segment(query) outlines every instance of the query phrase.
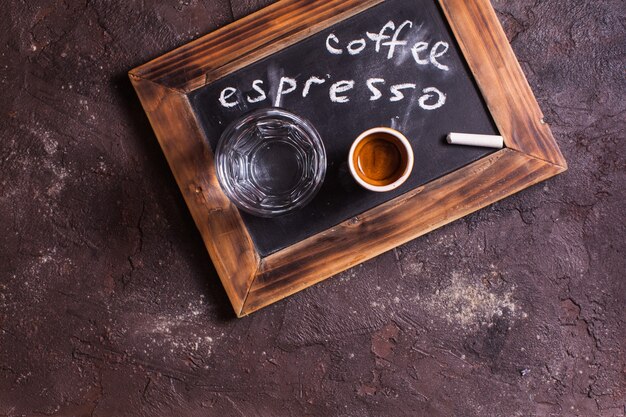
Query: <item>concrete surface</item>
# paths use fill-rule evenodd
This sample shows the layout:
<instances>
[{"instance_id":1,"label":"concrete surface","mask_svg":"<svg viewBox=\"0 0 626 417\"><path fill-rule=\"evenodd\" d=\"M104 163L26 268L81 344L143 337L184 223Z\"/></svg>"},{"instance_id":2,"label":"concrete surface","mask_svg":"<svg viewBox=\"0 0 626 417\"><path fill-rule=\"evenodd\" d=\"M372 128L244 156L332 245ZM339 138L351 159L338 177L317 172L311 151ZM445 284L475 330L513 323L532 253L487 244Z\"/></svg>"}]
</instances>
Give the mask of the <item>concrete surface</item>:
<instances>
[{"instance_id":1,"label":"concrete surface","mask_svg":"<svg viewBox=\"0 0 626 417\"><path fill-rule=\"evenodd\" d=\"M624 416L626 402L625 157L625 8L622 0L498 0L493 3L570 165L569 172L437 231L243 320L235 319L209 259L126 75L128 69L265 5L268 0L147 0L39 1L13 0L0 2L0 415L5 416L512 416Z\"/></svg>"}]
</instances>

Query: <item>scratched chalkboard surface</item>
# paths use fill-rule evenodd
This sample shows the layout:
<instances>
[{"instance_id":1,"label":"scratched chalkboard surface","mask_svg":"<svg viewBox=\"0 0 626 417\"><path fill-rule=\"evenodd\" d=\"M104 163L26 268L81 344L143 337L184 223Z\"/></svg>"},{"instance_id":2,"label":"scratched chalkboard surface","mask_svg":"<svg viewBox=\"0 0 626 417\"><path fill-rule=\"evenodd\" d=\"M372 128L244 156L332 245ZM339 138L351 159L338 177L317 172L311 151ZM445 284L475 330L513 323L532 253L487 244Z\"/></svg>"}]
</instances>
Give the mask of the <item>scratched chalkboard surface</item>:
<instances>
[{"instance_id":1,"label":"scratched chalkboard surface","mask_svg":"<svg viewBox=\"0 0 626 417\"><path fill-rule=\"evenodd\" d=\"M499 134L435 0L389 0L198 90L190 95L191 104L214 151L222 131L231 121L252 110L272 106L282 107L311 120L322 137L327 151L328 169L324 184L316 198L302 210L272 219L257 218L242 212L242 217L261 256L270 254L332 227L348 219L490 154L491 150L446 145L444 138L450 132ZM416 156L414 170L408 182L394 192L379 194L361 189L351 177L347 165L347 155L352 142L363 130L379 126L388 126L403 132L411 142Z\"/></svg>"}]
</instances>

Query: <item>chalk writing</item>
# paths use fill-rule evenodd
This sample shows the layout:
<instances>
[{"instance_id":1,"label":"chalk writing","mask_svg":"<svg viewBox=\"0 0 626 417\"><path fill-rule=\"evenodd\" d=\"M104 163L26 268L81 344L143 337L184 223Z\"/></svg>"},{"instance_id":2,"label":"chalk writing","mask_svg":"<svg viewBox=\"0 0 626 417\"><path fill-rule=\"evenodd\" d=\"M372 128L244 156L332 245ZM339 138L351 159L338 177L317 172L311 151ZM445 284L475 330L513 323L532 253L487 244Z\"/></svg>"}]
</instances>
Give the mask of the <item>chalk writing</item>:
<instances>
[{"instance_id":1,"label":"chalk writing","mask_svg":"<svg viewBox=\"0 0 626 417\"><path fill-rule=\"evenodd\" d=\"M238 90L232 87L227 87L221 92L219 100L222 106L228 108L234 107L239 103L236 101L228 101L231 97L235 96Z\"/></svg>"},{"instance_id":2,"label":"chalk writing","mask_svg":"<svg viewBox=\"0 0 626 417\"><path fill-rule=\"evenodd\" d=\"M343 80L345 81L340 81L333 84L330 88L329 92L331 101L337 103L345 103L350 101L348 97L344 95L340 96L338 94L346 92L354 88L355 82L352 80L347 81Z\"/></svg>"},{"instance_id":3,"label":"chalk writing","mask_svg":"<svg viewBox=\"0 0 626 417\"><path fill-rule=\"evenodd\" d=\"M414 89L416 88L416 84L410 83L407 83L403 84L395 85L391 86L390 90L393 95L390 99L391 102L402 101L400 100L404 99L404 95L401 90L406 89Z\"/></svg>"},{"instance_id":4,"label":"chalk writing","mask_svg":"<svg viewBox=\"0 0 626 417\"><path fill-rule=\"evenodd\" d=\"M418 102L421 108L425 110L433 110L437 109L441 107L445 104L446 100L446 95L436 88L434 87L424 88L423 91L424 95L420 97ZM437 96L437 101L433 104L427 104L428 100L433 98Z\"/></svg>"},{"instance_id":5,"label":"chalk writing","mask_svg":"<svg viewBox=\"0 0 626 417\"><path fill-rule=\"evenodd\" d=\"M339 41L339 39L334 34L330 34L327 39L326 42L326 47L328 51L332 54L339 55L343 53L343 51L332 46L331 45L331 40L333 40L337 45Z\"/></svg>"},{"instance_id":6,"label":"chalk writing","mask_svg":"<svg viewBox=\"0 0 626 417\"><path fill-rule=\"evenodd\" d=\"M449 67L438 62L436 59L445 55L449 48L449 44L442 41L440 41L435 44L431 50L430 55L430 62L436 67L442 70L447 71L449 70ZM438 51L439 47L442 47L442 51Z\"/></svg>"},{"instance_id":7,"label":"chalk writing","mask_svg":"<svg viewBox=\"0 0 626 417\"><path fill-rule=\"evenodd\" d=\"M323 84L327 80L313 76L306 81L305 86L302 93L302 97L305 98L307 97L313 84Z\"/></svg>"},{"instance_id":8,"label":"chalk writing","mask_svg":"<svg viewBox=\"0 0 626 417\"><path fill-rule=\"evenodd\" d=\"M275 101L275 107L280 107L282 96L291 93L297 89L297 82L295 79L287 77L282 77L279 83L278 92L277 90ZM285 89L285 85L288 85L287 89Z\"/></svg>"},{"instance_id":9,"label":"chalk writing","mask_svg":"<svg viewBox=\"0 0 626 417\"><path fill-rule=\"evenodd\" d=\"M360 39L352 41L348 44L347 49L350 55L357 55L365 49L367 44L365 39ZM359 45L357 46L355 48L355 45Z\"/></svg>"},{"instance_id":10,"label":"chalk writing","mask_svg":"<svg viewBox=\"0 0 626 417\"><path fill-rule=\"evenodd\" d=\"M260 102L266 99L267 97L266 93L265 92L261 87L264 81L260 80L255 80L252 85L252 87L258 94L259 92L259 96L253 99L248 96L247 97L247 101L250 103L255 103Z\"/></svg>"},{"instance_id":11,"label":"chalk writing","mask_svg":"<svg viewBox=\"0 0 626 417\"><path fill-rule=\"evenodd\" d=\"M376 83L385 83L385 80L381 78L371 78L366 81L367 86L373 95L370 97L370 101L375 101L381 98L382 94L380 90L373 85Z\"/></svg>"},{"instance_id":12,"label":"chalk writing","mask_svg":"<svg viewBox=\"0 0 626 417\"><path fill-rule=\"evenodd\" d=\"M420 42L422 41L415 43L411 50L412 54L413 57L416 63L420 65L427 65L429 64L429 60L420 58L419 54L427 49L428 49L428 43L426 42Z\"/></svg>"},{"instance_id":13,"label":"chalk writing","mask_svg":"<svg viewBox=\"0 0 626 417\"><path fill-rule=\"evenodd\" d=\"M251 104L263 102L271 96L275 107L280 107L286 96L295 92L301 87L301 98L310 97L313 92L322 89L326 89L330 102L338 104L350 103L351 99L351 90L366 88L371 93L369 101L386 100L393 103L404 101L408 95L418 94L417 103L421 109L429 111L435 110L445 105L447 97L445 93L434 86L420 86L415 82L398 83L385 88L386 80L372 73L364 82L356 79L332 81L332 74L327 74L326 78L316 75L309 75L303 80L300 76L293 78L286 76L281 77L277 85L266 87L263 80L257 79L251 83L252 93L245 96L245 100ZM325 50L332 56L345 55L343 59L360 59L359 55L369 47L377 53L383 54L386 60L394 60L401 49L403 53L409 53L418 69L427 67L446 72L450 71L450 67L445 60L450 47L448 42L418 39L407 36L413 27L421 28L408 19L397 25L392 19L382 26L378 32L366 32L363 36L348 40L340 39L335 33L330 33L325 40ZM229 86L222 90L219 97L220 105L227 109L237 107L243 98L242 92L251 91L246 89L242 90ZM330 80L329 85L323 85Z\"/></svg>"},{"instance_id":14,"label":"chalk writing","mask_svg":"<svg viewBox=\"0 0 626 417\"><path fill-rule=\"evenodd\" d=\"M384 39L388 39L390 37L383 34L388 29L395 30L395 25L392 20L384 25L381 29L378 34L367 32L366 34L370 40L376 42L375 47L376 53L380 52L381 47L381 43Z\"/></svg>"}]
</instances>

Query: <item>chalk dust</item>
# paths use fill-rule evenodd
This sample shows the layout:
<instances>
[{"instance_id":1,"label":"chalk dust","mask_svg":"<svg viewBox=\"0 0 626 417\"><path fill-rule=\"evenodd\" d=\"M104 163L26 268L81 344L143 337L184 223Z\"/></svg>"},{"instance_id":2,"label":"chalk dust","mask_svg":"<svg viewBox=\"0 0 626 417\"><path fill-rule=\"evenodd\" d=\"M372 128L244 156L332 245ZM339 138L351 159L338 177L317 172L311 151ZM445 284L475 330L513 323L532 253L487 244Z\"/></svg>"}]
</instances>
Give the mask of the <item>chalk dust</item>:
<instances>
[{"instance_id":1,"label":"chalk dust","mask_svg":"<svg viewBox=\"0 0 626 417\"><path fill-rule=\"evenodd\" d=\"M499 289L498 293L490 291L481 279L476 279L460 272L453 272L448 286L421 300L428 311L434 315L442 317L449 323L468 329L484 325L490 325L495 317L502 316L507 310L509 315L514 317L523 315L512 299L514 287L507 289Z\"/></svg>"},{"instance_id":2,"label":"chalk dust","mask_svg":"<svg viewBox=\"0 0 626 417\"><path fill-rule=\"evenodd\" d=\"M136 325L133 330L134 336L142 340L147 348L161 347L173 352L185 351L203 356L212 355L214 342L225 334L217 333L208 328L206 332L198 332L197 325L203 322L203 316L206 306L203 299L190 303L184 311L167 315L162 314L158 315L147 314L134 317Z\"/></svg>"}]
</instances>

